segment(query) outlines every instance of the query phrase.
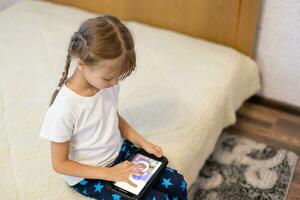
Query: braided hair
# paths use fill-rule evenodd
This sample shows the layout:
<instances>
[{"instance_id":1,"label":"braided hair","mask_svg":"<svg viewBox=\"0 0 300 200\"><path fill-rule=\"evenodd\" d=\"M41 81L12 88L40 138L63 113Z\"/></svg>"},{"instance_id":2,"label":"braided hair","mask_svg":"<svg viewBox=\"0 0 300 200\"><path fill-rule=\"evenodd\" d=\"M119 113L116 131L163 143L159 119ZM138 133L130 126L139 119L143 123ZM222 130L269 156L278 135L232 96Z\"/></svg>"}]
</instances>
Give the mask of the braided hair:
<instances>
[{"instance_id":1,"label":"braided hair","mask_svg":"<svg viewBox=\"0 0 300 200\"><path fill-rule=\"evenodd\" d=\"M136 68L136 57L134 47L134 41L130 32L126 26L117 17L110 15L106 14L98 17L88 19L81 24L78 31L74 32L69 45L67 54L65 67L57 87L52 96L49 106L50 107L53 103L60 89L65 82L68 76L70 65L72 58L79 58L88 66L94 66L103 59L113 59L122 56L123 58L123 63L118 79L122 80L129 76Z\"/></svg>"}]
</instances>

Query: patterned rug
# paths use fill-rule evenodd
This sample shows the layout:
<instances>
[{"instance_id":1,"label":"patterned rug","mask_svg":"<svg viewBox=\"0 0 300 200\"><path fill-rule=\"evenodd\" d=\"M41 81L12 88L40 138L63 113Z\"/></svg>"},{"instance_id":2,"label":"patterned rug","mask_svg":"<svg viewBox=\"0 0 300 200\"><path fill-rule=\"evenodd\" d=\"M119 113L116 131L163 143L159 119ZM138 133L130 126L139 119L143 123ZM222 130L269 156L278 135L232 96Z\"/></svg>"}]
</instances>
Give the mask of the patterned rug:
<instances>
[{"instance_id":1,"label":"patterned rug","mask_svg":"<svg viewBox=\"0 0 300 200\"><path fill-rule=\"evenodd\" d=\"M291 180L297 163L298 157L295 153L284 149L278 149L262 143L258 143L252 140L234 135L227 132L223 131L215 147L214 151L199 172L197 180L191 186L188 192L189 200L236 200L283 200L286 198Z\"/></svg>"}]
</instances>

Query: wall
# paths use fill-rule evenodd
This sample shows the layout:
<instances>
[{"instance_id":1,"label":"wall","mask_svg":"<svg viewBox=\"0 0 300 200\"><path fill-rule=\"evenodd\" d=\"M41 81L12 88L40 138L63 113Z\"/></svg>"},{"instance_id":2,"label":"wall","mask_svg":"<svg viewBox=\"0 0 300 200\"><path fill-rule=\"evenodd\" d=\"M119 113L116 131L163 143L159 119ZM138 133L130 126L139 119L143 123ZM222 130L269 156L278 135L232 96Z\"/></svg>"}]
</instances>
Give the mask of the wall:
<instances>
[{"instance_id":1,"label":"wall","mask_svg":"<svg viewBox=\"0 0 300 200\"><path fill-rule=\"evenodd\" d=\"M258 27L256 46L254 57L260 67L262 74L262 79L263 89L258 95L300 107L300 0L262 0L262 4L260 17Z\"/></svg>"}]
</instances>

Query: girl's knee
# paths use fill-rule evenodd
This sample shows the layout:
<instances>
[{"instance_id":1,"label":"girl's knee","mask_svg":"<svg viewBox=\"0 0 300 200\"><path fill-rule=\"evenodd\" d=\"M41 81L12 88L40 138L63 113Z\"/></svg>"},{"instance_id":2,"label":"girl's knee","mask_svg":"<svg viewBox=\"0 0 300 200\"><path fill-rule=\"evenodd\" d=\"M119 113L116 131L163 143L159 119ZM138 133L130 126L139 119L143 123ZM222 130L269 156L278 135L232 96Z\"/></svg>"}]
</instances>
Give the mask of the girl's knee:
<instances>
[{"instance_id":1,"label":"girl's knee","mask_svg":"<svg viewBox=\"0 0 300 200\"><path fill-rule=\"evenodd\" d=\"M181 197L178 199L187 199L187 183L184 178L183 176L178 179L178 183L177 183L179 187L178 188L175 192L175 194L179 197Z\"/></svg>"},{"instance_id":2,"label":"girl's knee","mask_svg":"<svg viewBox=\"0 0 300 200\"><path fill-rule=\"evenodd\" d=\"M181 197L178 199L183 199L187 194L187 183L184 178L184 176L176 171L171 172L173 173L165 173L160 179L160 186L162 189L170 194L174 195L176 198L176 196Z\"/></svg>"},{"instance_id":3,"label":"girl's knee","mask_svg":"<svg viewBox=\"0 0 300 200\"><path fill-rule=\"evenodd\" d=\"M147 200L151 200L155 199L156 200L165 199L169 199L170 197L168 193L161 191L156 189L150 188L148 192L145 195L143 199Z\"/></svg>"}]
</instances>

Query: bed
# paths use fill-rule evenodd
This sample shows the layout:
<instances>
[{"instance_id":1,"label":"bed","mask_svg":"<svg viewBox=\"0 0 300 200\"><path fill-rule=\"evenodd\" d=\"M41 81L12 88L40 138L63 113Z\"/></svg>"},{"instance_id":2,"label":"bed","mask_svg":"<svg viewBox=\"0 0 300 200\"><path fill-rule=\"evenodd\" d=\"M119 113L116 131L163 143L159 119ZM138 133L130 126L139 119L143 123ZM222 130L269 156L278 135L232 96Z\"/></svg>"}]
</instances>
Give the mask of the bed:
<instances>
[{"instance_id":1,"label":"bed","mask_svg":"<svg viewBox=\"0 0 300 200\"><path fill-rule=\"evenodd\" d=\"M150 141L162 147L165 155L169 160L169 166L173 167L183 174L188 184L188 189L196 178L199 170L212 152L220 134L224 128L236 122L236 111L248 98L256 94L261 88L259 68L252 58L248 47L238 49L219 43L177 32L164 28L129 19L124 21L132 33L135 41L137 56L137 70L125 80L120 82L120 92L119 113L142 135ZM39 131L52 94L56 87L62 73L66 57L66 50L70 37L84 19L98 15L90 11L46 1L35 1L27 0L18 2L0 13L0 53L1 57L0 90L0 199L65 199L83 199L84 197L70 189L59 174L55 173L52 169L50 157L50 144L38 136ZM73 62L69 75L75 67Z\"/></svg>"}]
</instances>

